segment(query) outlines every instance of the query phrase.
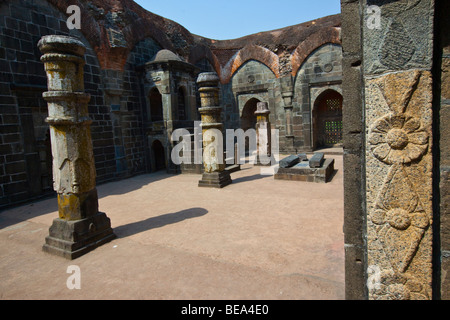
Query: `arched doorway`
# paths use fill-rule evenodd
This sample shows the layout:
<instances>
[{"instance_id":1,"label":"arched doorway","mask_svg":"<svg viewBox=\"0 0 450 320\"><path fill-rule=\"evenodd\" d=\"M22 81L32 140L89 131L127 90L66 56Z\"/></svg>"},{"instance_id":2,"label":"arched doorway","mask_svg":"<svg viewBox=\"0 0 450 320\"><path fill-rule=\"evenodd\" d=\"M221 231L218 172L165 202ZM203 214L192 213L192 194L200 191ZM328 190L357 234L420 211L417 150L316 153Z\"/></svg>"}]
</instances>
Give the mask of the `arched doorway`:
<instances>
[{"instance_id":1,"label":"arched doorway","mask_svg":"<svg viewBox=\"0 0 450 320\"><path fill-rule=\"evenodd\" d=\"M149 96L150 108L150 120L154 122L155 121L162 121L163 119L163 112L162 97L157 88L155 86L150 92Z\"/></svg>"},{"instance_id":2,"label":"arched doorway","mask_svg":"<svg viewBox=\"0 0 450 320\"><path fill-rule=\"evenodd\" d=\"M328 89L321 93L317 98L314 104L312 117L313 123L313 148L324 147L341 146L343 138L342 115L342 105L343 99L341 94L334 90Z\"/></svg>"},{"instance_id":3,"label":"arched doorway","mask_svg":"<svg viewBox=\"0 0 450 320\"><path fill-rule=\"evenodd\" d=\"M155 171L166 169L165 150L162 144L159 140L155 140L152 144L152 153L155 165Z\"/></svg>"},{"instance_id":4,"label":"arched doorway","mask_svg":"<svg viewBox=\"0 0 450 320\"><path fill-rule=\"evenodd\" d=\"M250 129L250 128L255 129L256 125L256 117L255 112L257 109L257 103L261 101L255 98L252 98L246 102L242 111L241 120L241 129L245 130Z\"/></svg>"},{"instance_id":5,"label":"arched doorway","mask_svg":"<svg viewBox=\"0 0 450 320\"><path fill-rule=\"evenodd\" d=\"M257 103L261 101L255 98L250 98L246 103L243 108L240 120L241 120L241 127L244 131L244 132L249 129L255 129L256 131L256 124L257 120L256 117L255 112L257 109ZM249 148L249 139L247 135L245 138L245 146L246 152Z\"/></svg>"}]
</instances>

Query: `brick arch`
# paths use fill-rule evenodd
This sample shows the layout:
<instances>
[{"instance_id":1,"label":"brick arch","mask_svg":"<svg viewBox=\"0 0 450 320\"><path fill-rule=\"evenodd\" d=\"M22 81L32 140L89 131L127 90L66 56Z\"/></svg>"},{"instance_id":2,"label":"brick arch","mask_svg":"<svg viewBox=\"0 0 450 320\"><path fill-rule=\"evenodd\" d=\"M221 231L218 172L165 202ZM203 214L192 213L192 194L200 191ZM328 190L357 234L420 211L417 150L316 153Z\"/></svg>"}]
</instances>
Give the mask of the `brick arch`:
<instances>
[{"instance_id":1,"label":"brick arch","mask_svg":"<svg viewBox=\"0 0 450 320\"><path fill-rule=\"evenodd\" d=\"M81 26L81 32L94 50L97 51L101 46L102 39L102 35L100 27L97 22L94 18L85 7L83 3L78 0L67 1L53 0L46 0L51 4L68 17L71 15L66 12L68 6L73 5L77 5L80 9L81 17L82 21Z\"/></svg>"},{"instance_id":2,"label":"brick arch","mask_svg":"<svg viewBox=\"0 0 450 320\"><path fill-rule=\"evenodd\" d=\"M163 48L174 51L174 47L166 34L162 31L160 25L163 18L152 15L152 18L160 19L157 21L140 17L121 30L126 41L126 47L111 47L109 41L106 28L93 17L84 3L79 0L64 1L58 0L47 0L65 15L70 16L66 12L68 5L77 5L80 9L81 17L82 21L80 30L96 53L102 69L123 70L129 54L138 42L146 38L153 38ZM134 5L128 3L127 6ZM109 2L104 4L108 6Z\"/></svg>"},{"instance_id":3,"label":"brick arch","mask_svg":"<svg viewBox=\"0 0 450 320\"><path fill-rule=\"evenodd\" d=\"M322 29L315 33L311 35L299 44L291 56L292 76L295 77L298 71L305 60L314 50L318 48L327 43L337 44L341 45L340 36L340 28L330 27L331 28Z\"/></svg>"},{"instance_id":4,"label":"brick arch","mask_svg":"<svg viewBox=\"0 0 450 320\"><path fill-rule=\"evenodd\" d=\"M111 48L109 44L105 29L103 28L105 40L103 41L104 45L102 53L106 59L103 65L107 69L124 70L124 68L129 56L135 47L140 41L150 38L156 42L161 48L173 51L175 50L171 42L165 34L161 31L159 27L148 20L139 18L134 20L132 24L126 26L122 31L124 37L126 41L126 47Z\"/></svg>"},{"instance_id":5,"label":"brick arch","mask_svg":"<svg viewBox=\"0 0 450 320\"><path fill-rule=\"evenodd\" d=\"M134 20L132 24L125 27L122 31L126 40L127 40L128 51L131 52L137 43L147 38L152 38L161 48L169 50L175 52L175 48L167 36L156 24L152 23L152 21L140 18L135 20Z\"/></svg>"},{"instance_id":6,"label":"brick arch","mask_svg":"<svg viewBox=\"0 0 450 320\"><path fill-rule=\"evenodd\" d=\"M200 60L204 58L206 58L210 63L219 77L220 79L221 73L221 66L219 61L215 54L213 53L209 47L202 45L196 45L191 48L188 59L188 62L194 65Z\"/></svg>"},{"instance_id":7,"label":"brick arch","mask_svg":"<svg viewBox=\"0 0 450 320\"><path fill-rule=\"evenodd\" d=\"M221 77L221 83L228 83L231 79L235 72L246 62L250 60L255 60L264 64L275 74L276 78L279 78L280 74L279 69L279 57L274 53L268 49L262 47L257 45L248 45L241 49L227 64L222 70Z\"/></svg>"}]
</instances>

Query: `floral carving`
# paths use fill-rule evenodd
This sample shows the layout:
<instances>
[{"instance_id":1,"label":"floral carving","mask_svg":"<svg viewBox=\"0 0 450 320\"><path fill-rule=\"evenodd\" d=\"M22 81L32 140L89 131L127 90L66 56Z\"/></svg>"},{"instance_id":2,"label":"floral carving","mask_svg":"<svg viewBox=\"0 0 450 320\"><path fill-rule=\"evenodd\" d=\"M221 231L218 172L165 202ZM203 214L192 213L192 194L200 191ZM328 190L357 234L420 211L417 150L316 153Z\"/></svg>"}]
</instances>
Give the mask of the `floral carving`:
<instances>
[{"instance_id":1,"label":"floral carving","mask_svg":"<svg viewBox=\"0 0 450 320\"><path fill-rule=\"evenodd\" d=\"M429 299L428 293L426 291L424 287L421 283L414 279L401 274L390 271L383 271L380 276L380 285L373 290L373 294L376 298L380 299L393 300L424 300Z\"/></svg>"},{"instance_id":2,"label":"floral carving","mask_svg":"<svg viewBox=\"0 0 450 320\"><path fill-rule=\"evenodd\" d=\"M371 152L370 156L389 166L387 168L373 161L369 173L371 186L377 189L369 192L368 205L368 214L369 246L371 250L369 254L369 263L380 268L381 276L376 286L369 288L371 299L427 299L431 298L430 275L430 242L432 218L429 209L429 199L423 196L423 188L428 189L430 185L422 185L426 179L424 175L428 174L430 158L425 156L431 145L432 141L430 126L431 102L429 93L431 74L416 70L401 73L392 73L373 80L368 91L372 96L370 100L377 103L371 108L367 109L367 119L377 115L380 111L387 107L390 111L372 122L367 137L367 147ZM388 171L384 179L379 173Z\"/></svg>"},{"instance_id":3,"label":"floral carving","mask_svg":"<svg viewBox=\"0 0 450 320\"><path fill-rule=\"evenodd\" d=\"M420 120L411 116L403 114L393 115L395 114L389 114L375 121L370 131L369 140L373 154L380 160L388 164L399 163L408 163L421 157L426 151L428 147L428 134L423 129L421 125Z\"/></svg>"},{"instance_id":4,"label":"floral carving","mask_svg":"<svg viewBox=\"0 0 450 320\"><path fill-rule=\"evenodd\" d=\"M422 208L420 201L401 164L396 164L391 168L376 204L376 209L371 213L370 218L373 223L382 227L378 232L380 240L385 250L385 252L390 259L392 267L398 272L405 272L414 256L422 238L425 230L430 225L430 219Z\"/></svg>"}]
</instances>

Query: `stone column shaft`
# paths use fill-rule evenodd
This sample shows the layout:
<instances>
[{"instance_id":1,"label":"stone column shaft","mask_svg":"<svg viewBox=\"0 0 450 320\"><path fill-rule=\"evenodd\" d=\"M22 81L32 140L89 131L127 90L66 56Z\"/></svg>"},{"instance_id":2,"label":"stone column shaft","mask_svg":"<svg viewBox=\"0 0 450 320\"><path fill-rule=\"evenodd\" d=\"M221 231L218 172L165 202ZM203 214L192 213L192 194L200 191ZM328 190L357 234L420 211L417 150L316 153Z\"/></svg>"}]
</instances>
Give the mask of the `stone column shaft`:
<instances>
[{"instance_id":1,"label":"stone column shaft","mask_svg":"<svg viewBox=\"0 0 450 320\"><path fill-rule=\"evenodd\" d=\"M267 102L257 102L257 109L255 113L257 119L256 127L257 141L257 165L270 165L271 153L271 125L269 121L269 117L270 111L269 111Z\"/></svg>"},{"instance_id":2,"label":"stone column shaft","mask_svg":"<svg viewBox=\"0 0 450 320\"><path fill-rule=\"evenodd\" d=\"M38 44L40 50L44 55L40 58L44 62L48 81L48 91L43 93L43 97L48 103L49 116L46 120L50 127L53 168L54 189L57 193L59 218L55 219L43 247L44 251L71 259L75 258L89 251L99 245L114 238L109 219L104 213L98 212L98 199L95 179L96 175L90 128L91 120L88 113L89 94L84 93L84 85L83 72L84 61L83 56L86 49L80 41L71 37L50 35L43 37Z\"/></svg>"},{"instance_id":3,"label":"stone column shaft","mask_svg":"<svg viewBox=\"0 0 450 320\"><path fill-rule=\"evenodd\" d=\"M201 107L199 110L201 117L201 122L203 138L203 157L204 171L202 178L199 182L199 186L206 187L223 187L231 183L230 173L225 170L225 163L223 145L223 125L221 121L221 116L222 108L219 102L219 89L218 87L219 79L216 73L212 72L206 72L200 74L197 80L199 87L201 102Z\"/></svg>"}]
</instances>

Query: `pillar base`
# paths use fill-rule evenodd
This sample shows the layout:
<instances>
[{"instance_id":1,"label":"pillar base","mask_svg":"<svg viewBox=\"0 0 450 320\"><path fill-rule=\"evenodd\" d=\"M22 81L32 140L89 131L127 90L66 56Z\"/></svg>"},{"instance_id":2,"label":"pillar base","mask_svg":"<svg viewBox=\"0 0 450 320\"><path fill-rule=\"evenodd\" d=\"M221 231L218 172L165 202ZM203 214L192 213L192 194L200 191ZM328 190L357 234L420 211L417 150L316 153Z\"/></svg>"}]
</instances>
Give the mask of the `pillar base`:
<instances>
[{"instance_id":1,"label":"pillar base","mask_svg":"<svg viewBox=\"0 0 450 320\"><path fill-rule=\"evenodd\" d=\"M102 245L112 240L116 237L110 225L110 220L105 213L99 212L93 216L79 220L65 220L58 218L54 219L53 223L49 230L49 234L46 238L45 244L43 246L43 251L72 260L77 258Z\"/></svg>"},{"instance_id":2,"label":"pillar base","mask_svg":"<svg viewBox=\"0 0 450 320\"><path fill-rule=\"evenodd\" d=\"M206 187L221 188L226 186L232 183L232 182L229 171L225 170L226 171L207 173L203 173L202 176L202 180L199 181L198 184L199 187Z\"/></svg>"}]
</instances>

